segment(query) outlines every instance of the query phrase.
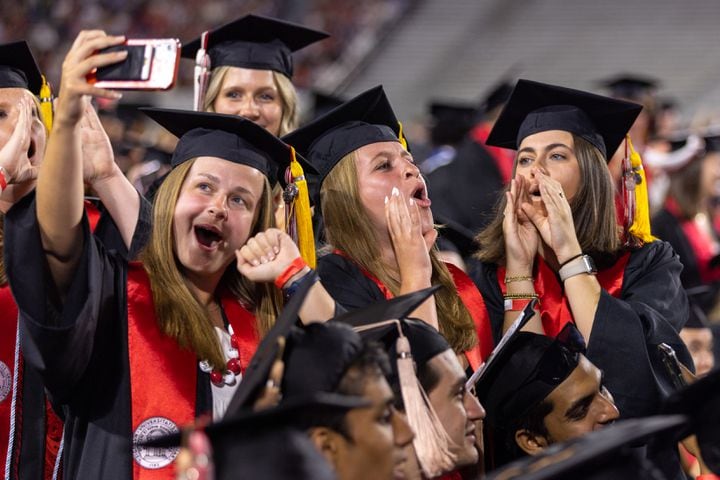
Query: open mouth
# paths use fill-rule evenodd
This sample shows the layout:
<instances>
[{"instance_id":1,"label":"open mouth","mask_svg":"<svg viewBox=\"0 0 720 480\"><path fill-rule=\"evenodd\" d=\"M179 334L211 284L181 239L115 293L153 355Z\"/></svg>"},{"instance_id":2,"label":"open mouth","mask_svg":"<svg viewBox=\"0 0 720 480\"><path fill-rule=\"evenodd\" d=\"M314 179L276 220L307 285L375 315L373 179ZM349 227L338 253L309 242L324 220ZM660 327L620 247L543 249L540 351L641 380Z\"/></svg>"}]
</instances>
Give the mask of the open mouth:
<instances>
[{"instance_id":1,"label":"open mouth","mask_svg":"<svg viewBox=\"0 0 720 480\"><path fill-rule=\"evenodd\" d=\"M209 248L213 248L219 245L222 240L222 236L219 229L213 226L209 225L198 225L194 227L194 231L199 244L204 247Z\"/></svg>"},{"instance_id":2,"label":"open mouth","mask_svg":"<svg viewBox=\"0 0 720 480\"><path fill-rule=\"evenodd\" d=\"M432 204L427 194L427 190L424 184L422 184L416 188L410 197L414 199L418 206L423 207L428 207Z\"/></svg>"}]
</instances>

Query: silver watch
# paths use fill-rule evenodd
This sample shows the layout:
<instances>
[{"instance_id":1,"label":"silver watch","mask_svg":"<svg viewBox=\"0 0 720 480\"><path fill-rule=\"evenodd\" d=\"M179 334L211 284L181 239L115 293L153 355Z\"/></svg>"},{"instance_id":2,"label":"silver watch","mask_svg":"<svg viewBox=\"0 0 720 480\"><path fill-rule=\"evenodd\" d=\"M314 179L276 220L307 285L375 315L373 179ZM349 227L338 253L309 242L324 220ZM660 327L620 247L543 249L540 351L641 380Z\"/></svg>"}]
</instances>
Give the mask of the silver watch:
<instances>
[{"instance_id":1,"label":"silver watch","mask_svg":"<svg viewBox=\"0 0 720 480\"><path fill-rule=\"evenodd\" d=\"M593 259L588 255L583 255L568 263L559 270L559 274L562 282L574 276L581 274L595 274L597 271Z\"/></svg>"}]
</instances>

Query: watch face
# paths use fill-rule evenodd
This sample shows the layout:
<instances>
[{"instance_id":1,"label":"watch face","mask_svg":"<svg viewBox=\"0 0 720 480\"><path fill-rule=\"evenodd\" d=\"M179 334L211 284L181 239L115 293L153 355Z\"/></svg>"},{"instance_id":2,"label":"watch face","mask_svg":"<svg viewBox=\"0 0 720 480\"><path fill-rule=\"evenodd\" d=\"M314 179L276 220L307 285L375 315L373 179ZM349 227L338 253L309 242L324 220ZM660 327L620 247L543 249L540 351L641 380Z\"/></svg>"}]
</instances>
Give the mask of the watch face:
<instances>
[{"instance_id":1,"label":"watch face","mask_svg":"<svg viewBox=\"0 0 720 480\"><path fill-rule=\"evenodd\" d=\"M597 272L597 270L594 261L591 256L587 255L583 255L583 259L586 266L589 272Z\"/></svg>"}]
</instances>

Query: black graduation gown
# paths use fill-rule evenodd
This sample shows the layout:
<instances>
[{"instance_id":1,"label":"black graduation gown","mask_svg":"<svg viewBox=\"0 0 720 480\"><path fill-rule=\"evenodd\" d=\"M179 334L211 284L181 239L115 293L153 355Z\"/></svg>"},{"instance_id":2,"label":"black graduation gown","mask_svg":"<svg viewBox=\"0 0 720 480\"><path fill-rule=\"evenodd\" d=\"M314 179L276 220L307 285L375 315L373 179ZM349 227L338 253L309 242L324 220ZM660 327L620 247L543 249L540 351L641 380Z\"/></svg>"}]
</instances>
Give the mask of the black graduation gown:
<instances>
[{"instance_id":1,"label":"black graduation gown","mask_svg":"<svg viewBox=\"0 0 720 480\"><path fill-rule=\"evenodd\" d=\"M54 404L59 407L65 422L63 453L63 478L125 480L132 478L131 411L127 333L128 324L126 290L127 260L120 252L109 248L90 233L87 218L83 219L84 250L74 279L62 308L58 308L43 252L36 219L34 198L28 198L13 207L7 215L5 232L7 272L20 311L22 347L26 362L38 370ZM197 414L212 411L212 402L209 376L198 372ZM145 225L139 232L149 233Z\"/></svg>"},{"instance_id":2,"label":"black graduation gown","mask_svg":"<svg viewBox=\"0 0 720 480\"><path fill-rule=\"evenodd\" d=\"M475 234L488 224L494 216L494 210L503 187L503 181L494 159L486 149L471 138L467 137L460 145L452 162L434 170L426 176L433 213L443 218L449 219ZM466 258L474 252L464 250L459 252Z\"/></svg>"},{"instance_id":3,"label":"black graduation gown","mask_svg":"<svg viewBox=\"0 0 720 480\"><path fill-rule=\"evenodd\" d=\"M322 285L337 303L348 310L356 310L386 299L383 293L374 281L367 277L359 267L351 260L339 254L330 253L318 258L317 269Z\"/></svg>"},{"instance_id":4,"label":"black graduation gown","mask_svg":"<svg viewBox=\"0 0 720 480\"><path fill-rule=\"evenodd\" d=\"M15 413L19 416L14 438L15 454L17 459L11 471L11 478L40 480L44 479L44 472L46 416L45 392L42 375L30 362L23 361L20 384L23 390L18 395L20 406ZM129 251L126 246L118 229L112 218L99 201L91 200L99 210L100 218L92 234L108 249L125 258L131 259L137 256L146 243L149 235L151 222L151 205L144 197L140 196L140 207L138 220ZM31 192L23 201L30 202L36 193ZM11 255L7 241L3 248ZM62 410L58 405L57 412L62 417Z\"/></svg>"},{"instance_id":5,"label":"black graduation gown","mask_svg":"<svg viewBox=\"0 0 720 480\"><path fill-rule=\"evenodd\" d=\"M714 306L715 301L720 290L720 282L715 282L711 284L707 284L702 280L696 255L677 217L666 209L662 209L652 218L652 234L669 243L677 253L684 267L681 276L682 285L688 292L691 307L690 312L691 318L700 317L702 321L707 321L706 316Z\"/></svg>"},{"instance_id":6,"label":"black graduation gown","mask_svg":"<svg viewBox=\"0 0 720 480\"><path fill-rule=\"evenodd\" d=\"M688 319L688 300L680 281L681 264L670 244L657 240L632 252L625 269L620 297L616 298L602 290L586 355L589 360L605 373L605 385L613 396L622 418L641 417L656 414L664 397L674 390L657 350L657 345L664 342L673 348L682 363L692 369L692 359L678 333ZM501 335L504 316L504 304L494 265L479 263L471 275L483 296L489 315L496 345ZM661 452L652 449L648 454L670 478L676 478L680 471L675 449L662 448Z\"/></svg>"}]
</instances>

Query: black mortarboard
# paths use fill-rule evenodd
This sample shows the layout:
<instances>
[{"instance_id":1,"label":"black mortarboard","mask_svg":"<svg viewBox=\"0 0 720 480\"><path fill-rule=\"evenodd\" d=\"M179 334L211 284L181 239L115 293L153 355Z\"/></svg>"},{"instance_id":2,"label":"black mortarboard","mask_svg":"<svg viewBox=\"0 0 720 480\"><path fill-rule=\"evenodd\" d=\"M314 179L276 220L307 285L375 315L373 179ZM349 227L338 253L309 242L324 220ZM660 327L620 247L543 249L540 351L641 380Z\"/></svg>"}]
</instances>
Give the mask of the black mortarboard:
<instances>
[{"instance_id":1,"label":"black mortarboard","mask_svg":"<svg viewBox=\"0 0 720 480\"><path fill-rule=\"evenodd\" d=\"M299 50L311 44L329 37L327 33L311 29L301 25L272 18L249 14L215 29L209 31L208 48L212 68L227 66L276 71L292 77L293 69L292 52ZM182 57L194 59L202 41L198 37L182 46Z\"/></svg>"},{"instance_id":2,"label":"black mortarboard","mask_svg":"<svg viewBox=\"0 0 720 480\"><path fill-rule=\"evenodd\" d=\"M308 160L319 173L320 180L314 186L315 191L311 193L311 197L319 206L319 190L324 179L340 160L351 152L368 144L389 141L399 141L400 125L381 85L364 92L303 127L284 136L283 140L297 149L298 153Z\"/></svg>"},{"instance_id":3,"label":"black mortarboard","mask_svg":"<svg viewBox=\"0 0 720 480\"><path fill-rule=\"evenodd\" d=\"M226 410L226 416L232 416L244 410L251 409L257 397L267 381L273 364L278 354L278 339L287 337L298 319L298 313L304 302L308 292L315 282L311 281L304 281L300 286L278 316L273 326L261 341L247 368L243 378Z\"/></svg>"},{"instance_id":4,"label":"black mortarboard","mask_svg":"<svg viewBox=\"0 0 720 480\"><path fill-rule=\"evenodd\" d=\"M475 122L477 114L477 108L473 105L457 102L441 101L437 100L430 103L428 107L431 116L430 133L433 145L453 145L459 143L473 126Z\"/></svg>"},{"instance_id":5,"label":"black mortarboard","mask_svg":"<svg viewBox=\"0 0 720 480\"><path fill-rule=\"evenodd\" d=\"M683 414L688 416L689 420L682 434L683 437L692 434L696 434L703 459L715 474L720 474L720 430L718 426L720 422L720 370L716 369L683 389L675 392L665 401L661 411L666 414Z\"/></svg>"},{"instance_id":6,"label":"black mortarboard","mask_svg":"<svg viewBox=\"0 0 720 480\"><path fill-rule=\"evenodd\" d=\"M544 399L571 374L578 364L580 354L585 352L585 345L581 335L572 323L568 323L554 340L546 336L528 332L518 332L493 359L476 384L476 394L486 410L488 423L498 428L508 428L532 408Z\"/></svg>"},{"instance_id":7,"label":"black mortarboard","mask_svg":"<svg viewBox=\"0 0 720 480\"><path fill-rule=\"evenodd\" d=\"M676 432L687 419L681 415L657 416L622 421L564 443L553 444L536 455L523 458L489 474L487 480L507 480L511 479L538 480L552 479L557 480L584 479L591 480L600 479L639 480L660 480L666 478L651 462L643 457L644 449L637 449L632 446L652 438L664 437L669 441L676 441Z\"/></svg>"},{"instance_id":8,"label":"black mortarboard","mask_svg":"<svg viewBox=\"0 0 720 480\"><path fill-rule=\"evenodd\" d=\"M599 149L606 159L614 154L642 109L641 105L568 88L521 79L517 83L511 96L487 139L486 144L505 148L516 149L524 138L535 133L551 130L561 130L570 132L584 139Z\"/></svg>"},{"instance_id":9,"label":"black mortarboard","mask_svg":"<svg viewBox=\"0 0 720 480\"><path fill-rule=\"evenodd\" d=\"M220 480L242 478L280 479L295 478L313 479L318 478L335 478L330 468L299 426L304 417L324 415L335 412L342 414L352 409L367 406L369 402L361 397L330 394L316 394L311 396L289 399L275 407L258 411L246 411L206 426L203 430L210 440L216 477ZM180 446L183 436L181 432L143 442L145 447L171 448Z\"/></svg>"},{"instance_id":10,"label":"black mortarboard","mask_svg":"<svg viewBox=\"0 0 720 480\"><path fill-rule=\"evenodd\" d=\"M488 113L500 106L504 105L508 100L513 90L513 84L505 80L502 81L492 87L490 91L486 94L482 101L480 108L484 113Z\"/></svg>"},{"instance_id":11,"label":"black mortarboard","mask_svg":"<svg viewBox=\"0 0 720 480\"><path fill-rule=\"evenodd\" d=\"M38 95L43 82L41 73L27 43L23 41L16 42L0 45L0 88L24 88L30 90L33 94Z\"/></svg>"},{"instance_id":12,"label":"black mortarboard","mask_svg":"<svg viewBox=\"0 0 720 480\"><path fill-rule=\"evenodd\" d=\"M398 328L402 328L402 334L408 339L413 359L417 365L423 365L437 355L451 348L443 336L434 328L425 322L408 318L420 305L438 290L440 286L435 286L408 294L377 302L362 309L357 310L335 317L332 321L346 324L355 328L366 341L375 341L384 346L391 359L397 358L396 342L400 333ZM397 380L397 366L395 362L391 362L392 371L391 384Z\"/></svg>"},{"instance_id":13,"label":"black mortarboard","mask_svg":"<svg viewBox=\"0 0 720 480\"><path fill-rule=\"evenodd\" d=\"M620 98L629 100L642 101L646 95L654 93L659 84L659 80L645 76L634 74L619 74L617 76L603 80L599 83L604 87L607 88L612 96L616 98Z\"/></svg>"},{"instance_id":14,"label":"black mortarboard","mask_svg":"<svg viewBox=\"0 0 720 480\"><path fill-rule=\"evenodd\" d=\"M292 160L290 147L282 141L253 122L240 116L182 110L154 108L141 108L144 113L175 135L180 138L171 161L173 168L190 159L201 156L211 156L252 167L263 173L273 185L277 180L284 184L283 173ZM298 156L299 161L306 172L314 172L314 168Z\"/></svg>"},{"instance_id":15,"label":"black mortarboard","mask_svg":"<svg viewBox=\"0 0 720 480\"><path fill-rule=\"evenodd\" d=\"M306 395L318 392L331 392L336 391L342 378L363 348L363 342L360 336L348 326L330 322L325 323L312 323L300 328L293 329L287 340L285 355L285 369L281 389L284 398L290 398L301 395Z\"/></svg>"}]
</instances>

